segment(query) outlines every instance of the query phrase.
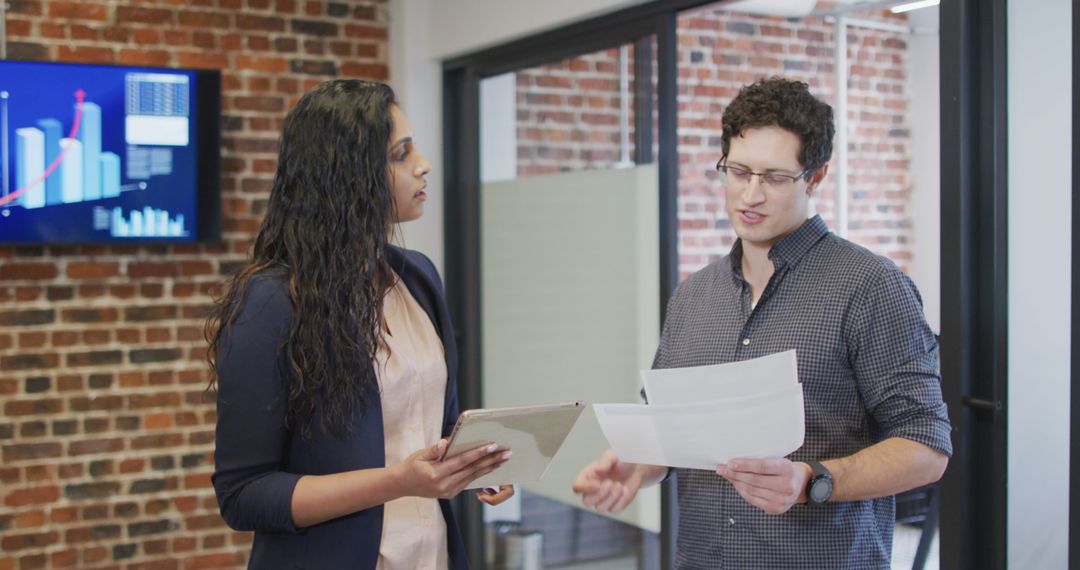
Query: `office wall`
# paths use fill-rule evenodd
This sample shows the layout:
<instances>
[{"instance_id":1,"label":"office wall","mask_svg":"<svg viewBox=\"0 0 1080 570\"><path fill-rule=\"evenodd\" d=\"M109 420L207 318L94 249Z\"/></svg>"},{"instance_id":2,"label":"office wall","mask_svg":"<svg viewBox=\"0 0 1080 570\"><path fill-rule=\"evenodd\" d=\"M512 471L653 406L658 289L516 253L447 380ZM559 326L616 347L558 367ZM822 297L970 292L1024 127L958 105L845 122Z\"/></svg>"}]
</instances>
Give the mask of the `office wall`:
<instances>
[{"instance_id":1,"label":"office wall","mask_svg":"<svg viewBox=\"0 0 1080 570\"><path fill-rule=\"evenodd\" d=\"M442 153L441 63L444 59L637 4L647 0L390 0L390 81L398 94L420 140L421 147L432 162L433 170L429 178L427 211L423 218L402 226L406 246L426 252L441 271L444 267Z\"/></svg>"},{"instance_id":2,"label":"office wall","mask_svg":"<svg viewBox=\"0 0 1080 570\"><path fill-rule=\"evenodd\" d=\"M8 3L8 57L18 59L218 68L223 70L223 242L216 245L72 247L0 247L0 547L0 569L133 567L161 569L244 566L252 534L231 532L220 518L209 481L212 465L214 406L203 397L206 380L202 324L211 299L207 291L242 261L263 214L276 160L276 143L285 111L308 87L331 77L387 78L387 10L380 1L331 2L295 0L152 0L137 3L18 0Z\"/></svg>"},{"instance_id":3,"label":"office wall","mask_svg":"<svg viewBox=\"0 0 1080 570\"><path fill-rule=\"evenodd\" d=\"M1076 159L1071 144L1072 91L1071 30L1073 2L1069 0L1042 0L1033 2L1009 2L1007 7L1008 193L1008 367L1007 552L1009 568L1067 569L1068 565L1070 379L1071 161Z\"/></svg>"}]
</instances>

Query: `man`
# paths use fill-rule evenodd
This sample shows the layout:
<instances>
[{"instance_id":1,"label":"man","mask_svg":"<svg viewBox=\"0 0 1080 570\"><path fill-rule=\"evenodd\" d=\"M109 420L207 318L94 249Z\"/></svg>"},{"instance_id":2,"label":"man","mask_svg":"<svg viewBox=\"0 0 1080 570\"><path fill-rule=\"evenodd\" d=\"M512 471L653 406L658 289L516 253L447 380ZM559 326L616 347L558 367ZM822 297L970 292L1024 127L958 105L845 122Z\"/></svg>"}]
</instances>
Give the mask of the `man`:
<instances>
[{"instance_id":1,"label":"man","mask_svg":"<svg viewBox=\"0 0 1080 570\"><path fill-rule=\"evenodd\" d=\"M671 300L654 368L674 368L738 361L796 348L806 410L805 444L788 458L736 459L709 471L623 463L609 450L582 471L573 484L586 506L613 513L626 507L641 487L659 483L671 472L677 474L679 521L676 569L787 569L890 568L895 505L893 495L940 479L951 454L950 426L941 396L936 341L923 316L921 300L912 282L891 262L830 233L819 216L812 216L811 199L826 176L834 132L832 108L811 96L806 84L774 77L744 87L723 113L722 156L717 165L725 192L726 211L739 238L728 256L697 272L678 287Z\"/></svg>"}]
</instances>

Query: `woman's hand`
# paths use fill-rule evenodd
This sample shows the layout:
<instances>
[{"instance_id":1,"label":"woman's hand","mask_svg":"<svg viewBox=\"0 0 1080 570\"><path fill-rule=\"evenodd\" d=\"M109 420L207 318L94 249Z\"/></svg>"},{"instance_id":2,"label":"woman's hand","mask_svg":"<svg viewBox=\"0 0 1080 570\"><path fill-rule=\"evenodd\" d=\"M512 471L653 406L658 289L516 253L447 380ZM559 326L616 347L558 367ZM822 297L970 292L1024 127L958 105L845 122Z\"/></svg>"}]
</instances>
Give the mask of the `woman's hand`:
<instances>
[{"instance_id":1,"label":"woman's hand","mask_svg":"<svg viewBox=\"0 0 1080 570\"><path fill-rule=\"evenodd\" d=\"M504 502L510 498L516 493L513 485L501 485L497 491L492 488L486 488L477 492L477 496L480 501L491 506L495 506Z\"/></svg>"},{"instance_id":2,"label":"woman's hand","mask_svg":"<svg viewBox=\"0 0 1080 570\"><path fill-rule=\"evenodd\" d=\"M413 453L404 462L393 466L403 484L404 495L443 499L450 499L458 494L477 478L492 472L508 460L512 452L508 450L499 451L496 444L480 447L460 454L444 461L439 461L448 444L447 439L442 439L433 446Z\"/></svg>"}]
</instances>

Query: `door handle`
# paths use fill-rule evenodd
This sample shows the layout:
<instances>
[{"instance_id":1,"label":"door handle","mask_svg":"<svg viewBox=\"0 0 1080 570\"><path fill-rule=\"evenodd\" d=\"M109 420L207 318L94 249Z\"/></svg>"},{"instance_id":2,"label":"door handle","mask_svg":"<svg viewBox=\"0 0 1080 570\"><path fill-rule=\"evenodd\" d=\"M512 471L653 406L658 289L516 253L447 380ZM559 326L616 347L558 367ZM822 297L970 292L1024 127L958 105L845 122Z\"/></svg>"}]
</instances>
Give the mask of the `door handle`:
<instances>
[{"instance_id":1,"label":"door handle","mask_svg":"<svg viewBox=\"0 0 1080 570\"><path fill-rule=\"evenodd\" d=\"M1003 407L1002 403L997 400L988 400L969 396L962 399L963 404L978 410L990 411L996 413L1001 411Z\"/></svg>"}]
</instances>

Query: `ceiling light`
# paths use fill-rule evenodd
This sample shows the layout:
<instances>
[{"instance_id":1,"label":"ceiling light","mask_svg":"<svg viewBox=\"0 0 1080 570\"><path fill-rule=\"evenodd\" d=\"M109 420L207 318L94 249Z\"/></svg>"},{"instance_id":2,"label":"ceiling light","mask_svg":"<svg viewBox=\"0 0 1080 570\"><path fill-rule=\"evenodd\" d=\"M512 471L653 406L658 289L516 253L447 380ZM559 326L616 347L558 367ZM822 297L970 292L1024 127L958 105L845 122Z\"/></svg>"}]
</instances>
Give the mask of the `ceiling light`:
<instances>
[{"instance_id":1,"label":"ceiling light","mask_svg":"<svg viewBox=\"0 0 1080 570\"><path fill-rule=\"evenodd\" d=\"M928 7L936 6L940 4L940 0L918 0L920 1L911 2L892 7L890 10L892 13L897 14Z\"/></svg>"}]
</instances>

